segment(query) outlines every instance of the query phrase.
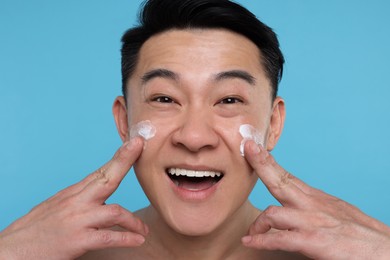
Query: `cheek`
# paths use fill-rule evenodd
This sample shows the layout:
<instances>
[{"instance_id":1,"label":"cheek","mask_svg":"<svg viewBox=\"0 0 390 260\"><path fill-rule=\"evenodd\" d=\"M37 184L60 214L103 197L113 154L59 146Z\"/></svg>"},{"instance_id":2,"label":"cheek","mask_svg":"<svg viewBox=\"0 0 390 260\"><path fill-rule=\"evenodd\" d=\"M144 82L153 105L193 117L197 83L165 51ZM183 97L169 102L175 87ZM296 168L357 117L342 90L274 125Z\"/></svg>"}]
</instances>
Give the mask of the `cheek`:
<instances>
[{"instance_id":1,"label":"cheek","mask_svg":"<svg viewBox=\"0 0 390 260\"><path fill-rule=\"evenodd\" d=\"M225 125L219 125L219 126L215 128L215 130L221 138L221 139L224 144L235 158L239 159L239 155L240 155L239 151L240 143L242 139L238 131L239 123L233 123L235 124Z\"/></svg>"},{"instance_id":2,"label":"cheek","mask_svg":"<svg viewBox=\"0 0 390 260\"><path fill-rule=\"evenodd\" d=\"M154 137L156 133L156 128L153 123L149 120L143 120L145 121L141 121L134 125L132 125L129 131L129 134L130 138L134 138L134 137L138 136L142 137L146 141Z\"/></svg>"},{"instance_id":3,"label":"cheek","mask_svg":"<svg viewBox=\"0 0 390 260\"><path fill-rule=\"evenodd\" d=\"M228 169L227 169L230 173L235 175L235 181L241 184L237 186L246 187L252 186L253 180L256 180L256 178L252 178L252 170L245 158L241 155L240 150L240 146L243 139L239 132L239 128L242 122L236 122L231 124L222 126L222 125L215 129L221 139L221 145L219 153L223 155L221 160L226 160L226 165L228 165ZM221 158L221 156L216 156L216 158Z\"/></svg>"},{"instance_id":4,"label":"cheek","mask_svg":"<svg viewBox=\"0 0 390 260\"><path fill-rule=\"evenodd\" d=\"M139 123L133 126L132 129L139 129L141 134L139 135L144 135L152 137L145 141L144 149L137 163L138 165L142 165L142 167L139 166L138 168L143 169L149 169L154 168L161 164L166 156L169 156L169 152L164 148L169 140L169 135L171 134L172 130L167 124L165 120L156 120L152 119L150 120L144 120ZM134 132L129 134L134 136ZM141 122L142 127L139 127Z\"/></svg>"},{"instance_id":5,"label":"cheek","mask_svg":"<svg viewBox=\"0 0 390 260\"><path fill-rule=\"evenodd\" d=\"M156 135L149 140L145 142L144 149L137 161L134 165L134 169L137 178L142 187L147 195L150 196L157 187L159 187L159 183L161 180L161 176L164 176L164 168L162 167L166 153L162 152L162 144L165 138L162 138L162 134L158 127L156 127Z\"/></svg>"},{"instance_id":6,"label":"cheek","mask_svg":"<svg viewBox=\"0 0 390 260\"><path fill-rule=\"evenodd\" d=\"M237 156L238 154L242 159L242 147L244 142L249 139L253 140L260 145L264 145L267 126L259 122L249 118L240 118L240 120L231 121L227 120L223 120L215 126L215 130L221 138L227 147Z\"/></svg>"}]
</instances>

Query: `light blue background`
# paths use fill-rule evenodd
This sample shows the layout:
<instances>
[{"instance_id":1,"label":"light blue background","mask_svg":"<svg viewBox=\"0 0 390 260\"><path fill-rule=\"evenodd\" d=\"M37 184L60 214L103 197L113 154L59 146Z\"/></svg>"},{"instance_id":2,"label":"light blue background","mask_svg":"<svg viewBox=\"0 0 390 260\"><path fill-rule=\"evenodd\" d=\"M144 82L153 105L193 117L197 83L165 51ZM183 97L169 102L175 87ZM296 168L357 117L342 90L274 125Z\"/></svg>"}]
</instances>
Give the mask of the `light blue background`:
<instances>
[{"instance_id":1,"label":"light blue background","mask_svg":"<svg viewBox=\"0 0 390 260\"><path fill-rule=\"evenodd\" d=\"M35 205L69 185L75 183L110 159L121 142L117 134L110 108L115 97L120 94L120 37L125 30L135 24L135 17L140 1L121 0L111 1L104 0L64 1L38 0L32 1L0 0L0 230L27 212ZM390 58L390 1L343 1L335 0L255 1L240 1L277 32L287 61L280 92L287 102L287 119L284 133L274 154L281 165L308 183L354 204L370 215L390 224L390 160L389 156L390 138L390 76L389 62ZM131 172L109 202L118 202L132 211L147 205L147 200ZM275 203L260 182L251 196L253 203L262 208Z\"/></svg>"}]
</instances>

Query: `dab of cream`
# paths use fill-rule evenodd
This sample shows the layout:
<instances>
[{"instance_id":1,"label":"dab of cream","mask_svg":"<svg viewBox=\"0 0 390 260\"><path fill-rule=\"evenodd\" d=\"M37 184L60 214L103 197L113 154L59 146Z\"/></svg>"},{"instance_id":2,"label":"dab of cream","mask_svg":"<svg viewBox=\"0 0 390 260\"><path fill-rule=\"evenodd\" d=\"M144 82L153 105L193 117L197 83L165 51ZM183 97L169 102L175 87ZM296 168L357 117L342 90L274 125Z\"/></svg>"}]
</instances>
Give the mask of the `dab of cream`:
<instances>
[{"instance_id":1,"label":"dab of cream","mask_svg":"<svg viewBox=\"0 0 390 260\"><path fill-rule=\"evenodd\" d=\"M259 130L258 130L251 125L249 124L244 124L239 126L239 132L243 138L240 145L240 152L241 156L244 156L244 146L247 140L252 140L258 145L264 146L264 139L262 135Z\"/></svg>"},{"instance_id":2,"label":"dab of cream","mask_svg":"<svg viewBox=\"0 0 390 260\"><path fill-rule=\"evenodd\" d=\"M140 136L144 138L146 140L148 140L155 136L156 132L156 129L154 125L148 120L144 120L146 121L141 121L131 127L130 132L130 138L137 137L135 136Z\"/></svg>"}]
</instances>

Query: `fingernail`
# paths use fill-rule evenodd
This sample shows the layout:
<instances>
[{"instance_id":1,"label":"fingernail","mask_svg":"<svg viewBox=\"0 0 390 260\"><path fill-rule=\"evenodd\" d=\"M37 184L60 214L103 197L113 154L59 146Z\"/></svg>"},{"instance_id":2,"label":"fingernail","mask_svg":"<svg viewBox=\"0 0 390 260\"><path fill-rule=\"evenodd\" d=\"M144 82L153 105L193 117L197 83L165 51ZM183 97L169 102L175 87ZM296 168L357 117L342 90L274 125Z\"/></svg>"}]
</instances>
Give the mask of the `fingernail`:
<instances>
[{"instance_id":1,"label":"fingernail","mask_svg":"<svg viewBox=\"0 0 390 260\"><path fill-rule=\"evenodd\" d=\"M250 243L252 240L252 236L246 236L242 238L242 242L246 244Z\"/></svg>"},{"instance_id":2,"label":"fingernail","mask_svg":"<svg viewBox=\"0 0 390 260\"><path fill-rule=\"evenodd\" d=\"M143 244L145 242L145 238L144 237L140 235L137 235L136 234L135 239L138 244Z\"/></svg>"},{"instance_id":3,"label":"fingernail","mask_svg":"<svg viewBox=\"0 0 390 260\"><path fill-rule=\"evenodd\" d=\"M254 142L251 144L251 148L253 152L253 153L258 154L260 153L260 147L256 144Z\"/></svg>"},{"instance_id":4,"label":"fingernail","mask_svg":"<svg viewBox=\"0 0 390 260\"><path fill-rule=\"evenodd\" d=\"M247 139L245 138L241 141L240 146L240 153L243 158L245 155L244 151L245 145L245 143L249 140L251 139Z\"/></svg>"},{"instance_id":5,"label":"fingernail","mask_svg":"<svg viewBox=\"0 0 390 260\"><path fill-rule=\"evenodd\" d=\"M147 225L145 223L144 226L144 231L146 235L149 233L149 229Z\"/></svg>"}]
</instances>

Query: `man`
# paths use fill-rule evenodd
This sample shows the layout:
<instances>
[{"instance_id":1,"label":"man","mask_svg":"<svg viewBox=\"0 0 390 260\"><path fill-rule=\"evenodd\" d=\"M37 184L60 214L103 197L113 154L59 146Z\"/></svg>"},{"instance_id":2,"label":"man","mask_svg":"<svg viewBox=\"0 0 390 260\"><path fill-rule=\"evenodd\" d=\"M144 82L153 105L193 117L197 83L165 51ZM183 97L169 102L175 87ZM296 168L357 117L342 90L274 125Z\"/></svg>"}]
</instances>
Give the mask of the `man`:
<instances>
[{"instance_id":1,"label":"man","mask_svg":"<svg viewBox=\"0 0 390 260\"><path fill-rule=\"evenodd\" d=\"M222 0L149 0L144 7L140 26L130 30L123 37L122 58L123 96L115 100L113 110L118 131L124 143L110 162L80 182L62 191L36 207L1 233L0 240L0 258L9 259L166 259L293 259L298 258L333 259L387 259L390 255L390 228L360 211L347 203L311 187L294 177L277 164L269 152L274 148L282 132L285 115L284 100L277 96L277 87L282 73L284 60L275 34L245 9L233 2ZM106 205L105 201L115 190L133 164L138 179L152 205L133 213L117 205ZM249 203L248 196L259 178L283 205L260 211Z\"/></svg>"}]
</instances>

